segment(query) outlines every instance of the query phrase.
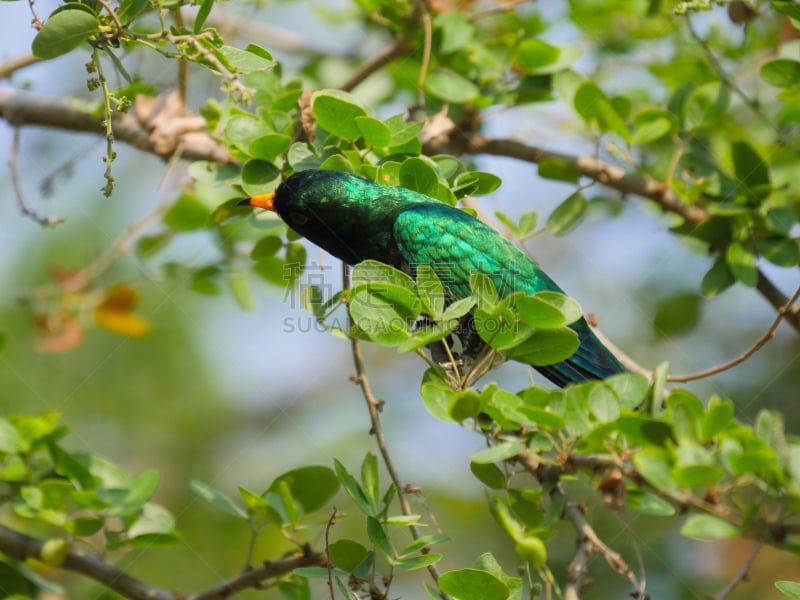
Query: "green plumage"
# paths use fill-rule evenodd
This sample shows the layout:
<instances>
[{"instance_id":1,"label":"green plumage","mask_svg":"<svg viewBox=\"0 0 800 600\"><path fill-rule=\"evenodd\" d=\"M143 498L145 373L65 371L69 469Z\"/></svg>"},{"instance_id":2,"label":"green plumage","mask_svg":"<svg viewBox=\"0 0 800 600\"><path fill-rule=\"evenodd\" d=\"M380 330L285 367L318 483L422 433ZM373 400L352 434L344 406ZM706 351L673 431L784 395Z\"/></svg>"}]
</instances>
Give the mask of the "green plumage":
<instances>
[{"instance_id":1,"label":"green plumage","mask_svg":"<svg viewBox=\"0 0 800 600\"><path fill-rule=\"evenodd\" d=\"M544 290L563 291L540 268L515 246L488 226L460 210L422 194L406 189L378 185L356 176L335 171L309 170L291 175L276 190L273 207L290 227L328 252L352 265L370 258L409 272L418 264L430 264L454 299L470 295L469 281L471 273L480 272L490 276L501 297L519 291L531 294ZM607 377L625 370L595 336L583 318L570 326L579 336L581 344L576 354L562 363L536 368L557 385Z\"/></svg>"}]
</instances>

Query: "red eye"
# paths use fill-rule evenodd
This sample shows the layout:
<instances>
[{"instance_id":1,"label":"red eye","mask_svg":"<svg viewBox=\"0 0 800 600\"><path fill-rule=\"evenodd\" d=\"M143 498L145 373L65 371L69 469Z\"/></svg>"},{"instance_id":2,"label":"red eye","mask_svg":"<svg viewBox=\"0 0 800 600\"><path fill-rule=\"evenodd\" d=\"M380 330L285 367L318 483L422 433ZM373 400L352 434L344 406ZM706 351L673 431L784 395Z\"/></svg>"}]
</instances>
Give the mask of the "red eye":
<instances>
[{"instance_id":1,"label":"red eye","mask_svg":"<svg viewBox=\"0 0 800 600\"><path fill-rule=\"evenodd\" d=\"M306 215L298 212L292 212L288 213L289 220L295 225L302 226L308 223L309 219Z\"/></svg>"}]
</instances>

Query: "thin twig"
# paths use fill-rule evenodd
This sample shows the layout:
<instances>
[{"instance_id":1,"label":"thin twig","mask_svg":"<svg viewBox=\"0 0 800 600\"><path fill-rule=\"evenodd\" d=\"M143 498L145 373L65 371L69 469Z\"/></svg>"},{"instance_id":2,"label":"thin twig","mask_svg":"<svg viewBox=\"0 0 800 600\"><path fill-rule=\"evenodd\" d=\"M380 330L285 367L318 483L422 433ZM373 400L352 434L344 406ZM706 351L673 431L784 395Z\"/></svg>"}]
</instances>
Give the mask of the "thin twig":
<instances>
[{"instance_id":1,"label":"thin twig","mask_svg":"<svg viewBox=\"0 0 800 600\"><path fill-rule=\"evenodd\" d=\"M423 88L429 67L432 48L432 27L429 7L425 0L416 0L416 5L423 27L423 52L417 84L417 89L419 96L421 105L424 98Z\"/></svg>"},{"instance_id":2,"label":"thin twig","mask_svg":"<svg viewBox=\"0 0 800 600\"><path fill-rule=\"evenodd\" d=\"M368 408L371 425L370 433L374 435L385 466L395 487L403 515L409 516L413 514L406 492L406 487L401 480L390 455L381 423L379 414L381 403L375 396L371 388L366 372L361 345L357 339L350 338L351 348L356 374L353 380L360 387ZM438 582L440 574L436 566L430 564L427 568L434 582ZM409 529L414 540L419 539L422 535L417 525L411 524ZM345 289L349 286L348 269L345 265L343 269L343 285ZM351 318L348 310L348 320ZM442 598L448 598L443 593Z\"/></svg>"},{"instance_id":3,"label":"thin twig","mask_svg":"<svg viewBox=\"0 0 800 600\"><path fill-rule=\"evenodd\" d=\"M409 53L413 48L409 41L403 36L399 36L394 43L383 50L371 59L360 66L344 83L339 86L339 89L343 91L351 91L371 75L397 58Z\"/></svg>"},{"instance_id":4,"label":"thin twig","mask_svg":"<svg viewBox=\"0 0 800 600\"><path fill-rule=\"evenodd\" d=\"M64 221L63 218L55 215L44 216L35 211L28 206L23 196L18 174L18 154L20 142L20 127L14 127L13 131L12 144L8 160L8 164L17 205L21 213L37 222L43 227L53 227Z\"/></svg>"},{"instance_id":5,"label":"thin twig","mask_svg":"<svg viewBox=\"0 0 800 600\"><path fill-rule=\"evenodd\" d=\"M330 550L329 535L330 531L337 513L336 507L333 507L331 515L327 523L325 531L325 550L327 554ZM328 585L330 592L331 600L335 600L335 595L333 579L333 564L328 560L326 564L327 569Z\"/></svg>"},{"instance_id":6,"label":"thin twig","mask_svg":"<svg viewBox=\"0 0 800 600\"><path fill-rule=\"evenodd\" d=\"M755 343L739 356L727 362L704 371L688 375L671 375L666 378L671 382L686 382L708 377L732 368L740 364L757 352L765 345L774 338L777 328L786 315L789 310L800 297L800 288L799 286L784 307L780 308L776 317L765 334L760 337Z\"/></svg>"},{"instance_id":7,"label":"thin twig","mask_svg":"<svg viewBox=\"0 0 800 600\"><path fill-rule=\"evenodd\" d=\"M746 581L749 572L758 554L763 547L763 542L757 542L753 547L745 561L730 581L716 594L707 600L724 600L730 595L740 582Z\"/></svg>"}]
</instances>

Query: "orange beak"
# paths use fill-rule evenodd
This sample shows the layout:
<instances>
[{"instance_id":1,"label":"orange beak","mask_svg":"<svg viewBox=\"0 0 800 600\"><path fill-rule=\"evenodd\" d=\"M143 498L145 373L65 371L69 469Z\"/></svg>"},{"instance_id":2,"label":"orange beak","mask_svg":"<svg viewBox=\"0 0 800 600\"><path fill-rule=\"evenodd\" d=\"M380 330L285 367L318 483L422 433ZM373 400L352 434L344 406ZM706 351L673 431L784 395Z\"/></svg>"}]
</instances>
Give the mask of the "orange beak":
<instances>
[{"instance_id":1,"label":"orange beak","mask_svg":"<svg viewBox=\"0 0 800 600\"><path fill-rule=\"evenodd\" d=\"M276 212L274 205L275 192L271 192L266 194L254 196L243 200L238 203L240 205L250 206Z\"/></svg>"}]
</instances>

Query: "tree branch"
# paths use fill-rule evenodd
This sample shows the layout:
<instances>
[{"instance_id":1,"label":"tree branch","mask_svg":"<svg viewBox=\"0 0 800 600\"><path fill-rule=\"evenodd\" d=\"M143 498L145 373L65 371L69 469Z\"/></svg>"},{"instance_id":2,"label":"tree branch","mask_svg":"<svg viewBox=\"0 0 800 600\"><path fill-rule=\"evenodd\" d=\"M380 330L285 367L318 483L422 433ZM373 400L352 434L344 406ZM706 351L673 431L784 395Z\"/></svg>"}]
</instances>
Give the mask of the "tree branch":
<instances>
[{"instance_id":1,"label":"tree branch","mask_svg":"<svg viewBox=\"0 0 800 600\"><path fill-rule=\"evenodd\" d=\"M118 569L104 562L100 556L80 554L74 551L69 551L59 566L64 569L82 574L105 585L125 597L134 600L176 600L175 595L168 590L154 586L132 577ZM18 532L4 526L0 525L0 551L19 560L24 560L31 558L42 560L42 553L44 546L44 542Z\"/></svg>"},{"instance_id":2,"label":"tree branch","mask_svg":"<svg viewBox=\"0 0 800 600\"><path fill-rule=\"evenodd\" d=\"M328 562L326 554L315 552L307 545L302 553L276 561L266 561L259 567L245 570L238 576L222 584L200 593L183 597L179 596L174 597L173 600L179 600L183 598L187 600L224 600L237 593L252 588L258 588L263 581L281 576L291 572L298 568L313 566L325 566Z\"/></svg>"},{"instance_id":3,"label":"tree branch","mask_svg":"<svg viewBox=\"0 0 800 600\"><path fill-rule=\"evenodd\" d=\"M259 567L247 570L228 581L200 593L187 595L175 593L135 578L108 564L98 555L83 554L73 551L68 551L59 567L63 569L81 574L132 600L222 600L246 589L257 588L263 581L284 575L300 567L315 566L324 566L328 563L326 554L314 551L307 545L301 553L276 561L266 561ZM22 561L32 558L41 561L45 542L0 525L0 552Z\"/></svg>"},{"instance_id":4,"label":"tree branch","mask_svg":"<svg viewBox=\"0 0 800 600\"><path fill-rule=\"evenodd\" d=\"M43 96L21 91L0 88L0 116L14 126L33 125L79 132L85 132L100 136L105 135L101 117L96 115L92 104L69 98ZM112 123L115 139L131 145L138 149L158 155L165 159L170 157L175 151L174 147L166 151L157 149L154 141L145 127L130 113L113 113ZM181 138L184 143L181 156L188 160L205 160L218 163L230 162L232 159L224 146L212 138L208 131L199 131L185 132Z\"/></svg>"},{"instance_id":5,"label":"tree branch","mask_svg":"<svg viewBox=\"0 0 800 600\"><path fill-rule=\"evenodd\" d=\"M40 61L41 60L31 54L27 54L19 57L12 58L0 64L0 79L8 78L15 72Z\"/></svg>"}]
</instances>

